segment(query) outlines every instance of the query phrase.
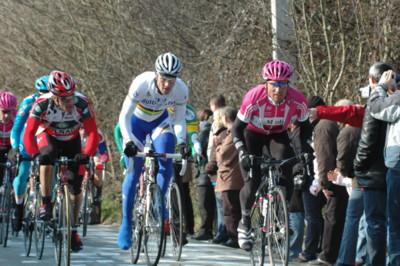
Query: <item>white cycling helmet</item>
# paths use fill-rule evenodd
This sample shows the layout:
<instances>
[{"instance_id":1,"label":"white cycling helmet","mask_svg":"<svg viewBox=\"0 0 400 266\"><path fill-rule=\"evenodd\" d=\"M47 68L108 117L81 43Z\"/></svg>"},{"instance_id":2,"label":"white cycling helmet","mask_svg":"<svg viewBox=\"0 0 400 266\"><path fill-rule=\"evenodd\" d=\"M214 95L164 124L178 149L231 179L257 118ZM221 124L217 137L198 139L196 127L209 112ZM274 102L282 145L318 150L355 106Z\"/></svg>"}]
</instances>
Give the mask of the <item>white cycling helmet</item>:
<instances>
[{"instance_id":1,"label":"white cycling helmet","mask_svg":"<svg viewBox=\"0 0 400 266\"><path fill-rule=\"evenodd\" d=\"M179 58L173 54L169 52L159 55L156 60L155 65L156 72L162 75L174 77L177 77L180 73L182 68L182 64Z\"/></svg>"}]
</instances>

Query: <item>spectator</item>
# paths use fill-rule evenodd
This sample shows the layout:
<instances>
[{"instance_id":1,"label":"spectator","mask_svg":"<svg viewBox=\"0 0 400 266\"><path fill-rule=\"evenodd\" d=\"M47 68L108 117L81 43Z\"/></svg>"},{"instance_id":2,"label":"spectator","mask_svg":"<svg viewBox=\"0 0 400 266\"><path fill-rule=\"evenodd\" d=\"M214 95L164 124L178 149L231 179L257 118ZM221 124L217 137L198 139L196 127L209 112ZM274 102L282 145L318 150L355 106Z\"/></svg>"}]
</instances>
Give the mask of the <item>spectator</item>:
<instances>
[{"instance_id":1,"label":"spectator","mask_svg":"<svg viewBox=\"0 0 400 266\"><path fill-rule=\"evenodd\" d=\"M339 127L335 122L323 119L315 122L314 135L314 148L316 156L319 181L324 195L327 200L325 207L323 236L322 241L322 250L317 259L308 263L311 265L329 265L335 263L339 252L340 242L343 230L345 213L348 199L348 195L345 188L334 184L329 181L327 177L329 171L334 170L336 166L337 149L336 140L339 133Z\"/></svg>"},{"instance_id":2,"label":"spectator","mask_svg":"<svg viewBox=\"0 0 400 266\"><path fill-rule=\"evenodd\" d=\"M199 140L201 147L201 155L199 158L199 170L198 168L199 173L197 179L197 186L198 204L201 220L200 230L194 238L196 240L208 240L213 238L212 229L213 231L213 224L215 213L215 196L209 175L205 171L205 166L208 159L207 155L207 151L209 136L211 128L211 124L209 121L212 115L212 111L208 109L202 109L197 114L200 122L199 125Z\"/></svg>"},{"instance_id":3,"label":"spectator","mask_svg":"<svg viewBox=\"0 0 400 266\"><path fill-rule=\"evenodd\" d=\"M308 182L309 189L303 190L302 197L306 222L307 224L304 242L304 249L299 255L299 262L305 262L315 260L318 252L319 252L322 238L323 223L324 223L322 215L322 208L326 201L319 184L318 168L316 166L316 159L314 159L314 165L313 169L315 173L312 173L315 179ZM318 96L314 96L309 99L308 104L308 108L313 108L326 105L325 104L322 98ZM301 141L310 139L311 146L314 146L315 137L305 138L300 138ZM312 120L310 117L311 126L314 127L317 125L319 120Z\"/></svg>"},{"instance_id":4,"label":"spectator","mask_svg":"<svg viewBox=\"0 0 400 266\"><path fill-rule=\"evenodd\" d=\"M360 219L364 210L363 203L362 192L357 185L354 178L353 161L356 153L361 131L361 129L345 124L343 124L338 136L337 141L338 155L336 161L336 169L328 173L328 179L335 184L346 187L349 193L350 197L347 208L344 229L338 257L336 264L337 266L354 265L355 263L359 225ZM344 99L339 101L334 105L338 106L348 106L353 104L351 101Z\"/></svg>"},{"instance_id":5,"label":"spectator","mask_svg":"<svg viewBox=\"0 0 400 266\"><path fill-rule=\"evenodd\" d=\"M354 163L354 169L358 184L363 191L364 211L366 223L367 239L367 265L386 265L386 245L382 244L386 242L386 209L382 206L386 206L386 185L385 176L387 170L384 163L383 148L385 144L386 130L386 123L378 120L372 117L371 104L378 95L375 89L383 73L393 68L385 63L379 62L372 65L369 70L369 83L372 90L372 94L367 103L362 127L360 139Z\"/></svg>"},{"instance_id":6,"label":"spectator","mask_svg":"<svg viewBox=\"0 0 400 266\"><path fill-rule=\"evenodd\" d=\"M384 157L385 164L388 169L386 176L387 205L386 205L388 229L388 247L389 265L400 265L400 216L399 212L400 208L400 196L399 192L400 188L400 150L399 131L400 127L399 116L400 93L397 89L395 81L396 73L392 70L383 72L378 85L372 95L370 99L371 115L377 119L389 122L387 130ZM389 93L390 97L386 97Z\"/></svg>"},{"instance_id":7,"label":"spectator","mask_svg":"<svg viewBox=\"0 0 400 266\"><path fill-rule=\"evenodd\" d=\"M209 157L209 161L206 166L206 170L209 175L214 186L216 186L217 176L217 169L216 152L217 148L223 141L227 134L227 130L223 123L220 111L222 109L219 109L214 112L214 121L212 125L212 129L213 135L211 139L213 143L211 146ZM226 228L224 222L223 205L221 192L215 190L215 194L217 211L217 230L216 235L212 242L216 244L219 244L227 241Z\"/></svg>"},{"instance_id":8,"label":"spectator","mask_svg":"<svg viewBox=\"0 0 400 266\"><path fill-rule=\"evenodd\" d=\"M216 149L216 156L218 167L217 184L215 190L221 192L222 199L223 203L224 221L226 228L228 239L223 245L239 249L237 233L237 227L241 217L241 210L239 196L240 190L243 185L243 180L240 169L238 158L238 152L235 147L231 133L231 129L236 118L237 111L231 107L223 107L220 111L224 127L227 128L227 132L226 136L220 145Z\"/></svg>"}]
</instances>

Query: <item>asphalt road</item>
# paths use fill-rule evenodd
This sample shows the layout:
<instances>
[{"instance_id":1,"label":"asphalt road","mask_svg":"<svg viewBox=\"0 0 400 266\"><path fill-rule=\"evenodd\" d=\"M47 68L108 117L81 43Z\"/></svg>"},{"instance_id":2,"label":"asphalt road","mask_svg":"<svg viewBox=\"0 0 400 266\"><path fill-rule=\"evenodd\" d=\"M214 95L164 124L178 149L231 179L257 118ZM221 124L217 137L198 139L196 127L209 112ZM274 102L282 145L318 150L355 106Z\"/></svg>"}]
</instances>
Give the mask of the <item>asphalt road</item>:
<instances>
[{"instance_id":1,"label":"asphalt road","mask_svg":"<svg viewBox=\"0 0 400 266\"><path fill-rule=\"evenodd\" d=\"M117 233L117 226L101 225L89 226L88 235L83 239L84 249L77 253L72 253L72 261L71 265L78 266L84 266L94 265L98 266L105 265L114 265L123 266L132 265L130 262L130 252L119 249L116 243ZM205 242L191 240L183 249L181 261L177 262L168 256L161 258L159 265L167 265L172 266L183 265L187 266L192 265L211 265L215 266L222 265L250 265L250 260L248 254L242 250L229 248ZM53 247L50 239L46 239L46 245L42 260L37 260L35 256L34 244L30 257L24 256L23 238L21 235L18 237L11 237L7 248L0 247L0 266L38 265L43 266L53 266L55 263L53 252ZM137 265L146 265L145 259L143 254ZM292 263L289 265L301 265L296 263Z\"/></svg>"}]
</instances>

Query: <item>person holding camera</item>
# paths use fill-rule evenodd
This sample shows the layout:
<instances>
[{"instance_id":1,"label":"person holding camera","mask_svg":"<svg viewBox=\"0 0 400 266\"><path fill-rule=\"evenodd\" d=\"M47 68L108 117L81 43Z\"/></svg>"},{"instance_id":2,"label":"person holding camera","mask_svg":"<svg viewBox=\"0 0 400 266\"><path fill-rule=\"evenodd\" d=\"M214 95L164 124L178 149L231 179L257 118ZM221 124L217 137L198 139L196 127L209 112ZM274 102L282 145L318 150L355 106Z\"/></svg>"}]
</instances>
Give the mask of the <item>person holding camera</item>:
<instances>
[{"instance_id":1,"label":"person holding camera","mask_svg":"<svg viewBox=\"0 0 400 266\"><path fill-rule=\"evenodd\" d=\"M385 165L388 169L386 175L386 205L388 233L388 253L390 265L400 265L400 192L399 194L400 186L400 129L400 92L397 88L396 79L396 74L392 68L383 73L379 80L379 83L370 98L369 102L372 116L376 119L387 122L387 131L384 152L384 159Z\"/></svg>"}]
</instances>

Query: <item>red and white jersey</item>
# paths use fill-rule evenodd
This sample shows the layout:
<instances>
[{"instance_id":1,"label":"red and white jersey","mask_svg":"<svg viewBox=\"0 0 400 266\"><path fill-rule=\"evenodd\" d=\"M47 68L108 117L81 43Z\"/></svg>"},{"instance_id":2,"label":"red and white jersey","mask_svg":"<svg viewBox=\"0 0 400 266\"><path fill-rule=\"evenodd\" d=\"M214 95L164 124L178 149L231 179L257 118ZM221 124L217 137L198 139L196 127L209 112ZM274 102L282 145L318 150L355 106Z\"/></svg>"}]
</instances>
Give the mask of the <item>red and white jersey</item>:
<instances>
[{"instance_id":1,"label":"red and white jersey","mask_svg":"<svg viewBox=\"0 0 400 266\"><path fill-rule=\"evenodd\" d=\"M82 121L90 117L95 117L89 105L87 97L79 93L74 94L75 107L72 112L66 112L57 107L51 98L52 94L48 93L39 97L32 108L30 116L37 119L41 122L37 134L46 131L46 133L61 141L71 140L79 135L79 130L83 125Z\"/></svg>"},{"instance_id":2,"label":"red and white jersey","mask_svg":"<svg viewBox=\"0 0 400 266\"><path fill-rule=\"evenodd\" d=\"M249 130L268 135L270 134L279 133L286 131L291 122L300 121L305 121L308 117L307 98L298 90L289 86L285 100L279 104L275 104L267 95L267 89L265 84L260 84L248 91L244 97L239 111L237 117L242 121L246 123Z\"/></svg>"}]
</instances>

